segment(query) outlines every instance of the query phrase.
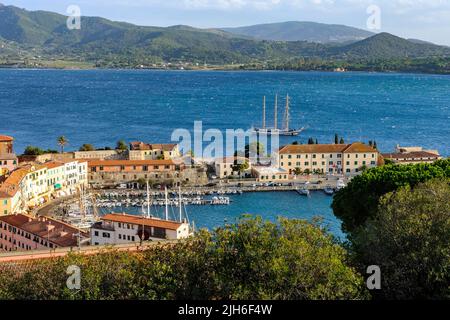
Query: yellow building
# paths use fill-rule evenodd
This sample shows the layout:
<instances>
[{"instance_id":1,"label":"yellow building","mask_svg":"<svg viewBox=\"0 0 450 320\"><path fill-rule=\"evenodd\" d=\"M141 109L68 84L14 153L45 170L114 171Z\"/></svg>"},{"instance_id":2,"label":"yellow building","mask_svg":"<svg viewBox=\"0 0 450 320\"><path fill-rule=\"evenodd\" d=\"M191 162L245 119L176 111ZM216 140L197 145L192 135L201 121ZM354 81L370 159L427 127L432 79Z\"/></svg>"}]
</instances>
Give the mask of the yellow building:
<instances>
[{"instance_id":1,"label":"yellow building","mask_svg":"<svg viewBox=\"0 0 450 320\"><path fill-rule=\"evenodd\" d=\"M23 212L24 206L24 199L22 196L22 191L21 186L29 170L25 168L21 168L12 172L4 182L0 186L0 215L6 215Z\"/></svg>"},{"instance_id":2,"label":"yellow building","mask_svg":"<svg viewBox=\"0 0 450 320\"><path fill-rule=\"evenodd\" d=\"M177 144L148 144L141 142L132 142L130 145L129 156L129 160L168 160L175 159L181 157L181 153Z\"/></svg>"},{"instance_id":3,"label":"yellow building","mask_svg":"<svg viewBox=\"0 0 450 320\"><path fill-rule=\"evenodd\" d=\"M377 150L367 145L358 142L350 144L324 144L302 145L289 145L282 148L275 154L275 159L277 166L292 175L298 173L336 174L355 175L365 168L370 168L378 166L379 154Z\"/></svg>"}]
</instances>

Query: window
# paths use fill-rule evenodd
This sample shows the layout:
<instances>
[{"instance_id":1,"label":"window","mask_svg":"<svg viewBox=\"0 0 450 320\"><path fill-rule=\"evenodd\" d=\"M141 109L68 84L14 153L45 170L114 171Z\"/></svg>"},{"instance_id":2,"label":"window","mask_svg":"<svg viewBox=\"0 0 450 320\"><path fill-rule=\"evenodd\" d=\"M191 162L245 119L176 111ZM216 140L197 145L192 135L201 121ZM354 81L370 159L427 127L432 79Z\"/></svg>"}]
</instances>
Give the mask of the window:
<instances>
[{"instance_id":1,"label":"window","mask_svg":"<svg viewBox=\"0 0 450 320\"><path fill-rule=\"evenodd\" d=\"M99 236L99 232L97 231L95 231L94 234L95 236Z\"/></svg>"}]
</instances>

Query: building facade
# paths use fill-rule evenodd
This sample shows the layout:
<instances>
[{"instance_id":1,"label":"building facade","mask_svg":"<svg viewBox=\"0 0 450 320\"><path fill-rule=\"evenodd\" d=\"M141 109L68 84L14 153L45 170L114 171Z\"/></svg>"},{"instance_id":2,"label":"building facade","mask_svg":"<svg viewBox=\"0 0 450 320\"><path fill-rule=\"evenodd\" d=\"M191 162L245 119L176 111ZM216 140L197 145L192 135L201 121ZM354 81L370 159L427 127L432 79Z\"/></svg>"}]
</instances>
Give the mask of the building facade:
<instances>
[{"instance_id":1,"label":"building facade","mask_svg":"<svg viewBox=\"0 0 450 320\"><path fill-rule=\"evenodd\" d=\"M366 168L376 167L379 162L379 152L373 148L362 143L354 143L352 144L325 144L303 145L289 145L282 148L275 154L275 160L278 167L286 171L290 175L298 173L303 173L356 175Z\"/></svg>"},{"instance_id":2,"label":"building facade","mask_svg":"<svg viewBox=\"0 0 450 320\"><path fill-rule=\"evenodd\" d=\"M89 172L88 175L88 180L90 185L115 186L121 184L125 184L137 181L143 179L147 181L151 180L154 182L161 182L161 183L169 181L175 182L180 181L181 178L180 173L184 166L176 164L171 160L100 160L88 161Z\"/></svg>"},{"instance_id":3,"label":"building facade","mask_svg":"<svg viewBox=\"0 0 450 320\"><path fill-rule=\"evenodd\" d=\"M91 227L91 245L112 245L134 243L139 243L143 233L145 241L166 240L176 240L186 238L190 236L190 228L187 222L180 222L151 218L122 214L110 214L103 216L101 221Z\"/></svg>"},{"instance_id":4,"label":"building facade","mask_svg":"<svg viewBox=\"0 0 450 320\"><path fill-rule=\"evenodd\" d=\"M51 250L64 247L75 247L84 243L89 239L87 234L78 229L54 219L43 217L35 218L22 214L16 214L0 217L0 251L19 251L42 250L48 249Z\"/></svg>"},{"instance_id":5,"label":"building facade","mask_svg":"<svg viewBox=\"0 0 450 320\"><path fill-rule=\"evenodd\" d=\"M233 177L244 178L251 175L252 170L251 163L247 158L243 157L223 157L215 160L215 172L216 176L220 179L224 179L229 177ZM246 169L240 172L235 169L240 165L245 165Z\"/></svg>"},{"instance_id":6,"label":"building facade","mask_svg":"<svg viewBox=\"0 0 450 320\"><path fill-rule=\"evenodd\" d=\"M425 150L421 147L403 147L397 146L393 153L387 153L381 154L385 160L387 159L397 164L407 164L428 163L432 163L442 158L437 150Z\"/></svg>"},{"instance_id":7,"label":"building facade","mask_svg":"<svg viewBox=\"0 0 450 320\"><path fill-rule=\"evenodd\" d=\"M129 160L166 160L180 158L181 156L178 144L148 144L141 142L131 142L130 145L129 156Z\"/></svg>"},{"instance_id":8,"label":"building facade","mask_svg":"<svg viewBox=\"0 0 450 320\"><path fill-rule=\"evenodd\" d=\"M5 175L9 172L13 171L17 167L18 163L18 159L14 152L13 147L13 143L14 139L8 136L0 135L0 176Z\"/></svg>"},{"instance_id":9,"label":"building facade","mask_svg":"<svg viewBox=\"0 0 450 320\"><path fill-rule=\"evenodd\" d=\"M78 160L123 160L128 159L128 152L126 151L110 150L97 150L93 151L80 151L74 152L74 158Z\"/></svg>"}]
</instances>

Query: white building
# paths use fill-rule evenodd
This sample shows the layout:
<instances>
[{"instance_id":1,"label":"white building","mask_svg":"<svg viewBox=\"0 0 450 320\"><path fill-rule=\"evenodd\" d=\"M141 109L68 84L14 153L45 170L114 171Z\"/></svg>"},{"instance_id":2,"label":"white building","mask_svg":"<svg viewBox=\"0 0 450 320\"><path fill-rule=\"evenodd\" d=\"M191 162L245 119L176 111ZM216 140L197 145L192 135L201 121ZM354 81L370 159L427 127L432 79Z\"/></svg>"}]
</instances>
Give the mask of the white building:
<instances>
[{"instance_id":1,"label":"white building","mask_svg":"<svg viewBox=\"0 0 450 320\"><path fill-rule=\"evenodd\" d=\"M131 215L123 214L109 214L102 217L101 221L91 227L91 245L112 245L134 243L139 243L141 240L142 230L144 230L144 241L159 240L174 240L186 238L190 236L190 228L188 222L179 222Z\"/></svg>"},{"instance_id":2,"label":"white building","mask_svg":"<svg viewBox=\"0 0 450 320\"><path fill-rule=\"evenodd\" d=\"M72 194L78 191L81 186L85 187L88 185L87 176L87 162L83 160L70 160L61 162L55 161L48 162L43 165L47 168L47 183L50 194L57 196L62 196Z\"/></svg>"}]
</instances>

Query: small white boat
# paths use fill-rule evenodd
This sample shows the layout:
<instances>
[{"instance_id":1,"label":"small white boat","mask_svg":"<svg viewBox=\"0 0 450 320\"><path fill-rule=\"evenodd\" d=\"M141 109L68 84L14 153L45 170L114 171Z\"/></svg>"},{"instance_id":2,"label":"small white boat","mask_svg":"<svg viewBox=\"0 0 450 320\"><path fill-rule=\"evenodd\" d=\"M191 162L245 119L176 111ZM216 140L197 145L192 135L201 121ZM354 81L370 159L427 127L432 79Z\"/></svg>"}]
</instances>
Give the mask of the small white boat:
<instances>
[{"instance_id":1,"label":"small white boat","mask_svg":"<svg viewBox=\"0 0 450 320\"><path fill-rule=\"evenodd\" d=\"M334 195L334 191L335 192L333 188L328 187L324 189L324 192L328 195Z\"/></svg>"},{"instance_id":2,"label":"small white boat","mask_svg":"<svg viewBox=\"0 0 450 320\"><path fill-rule=\"evenodd\" d=\"M308 196L308 197L310 196L310 192L309 190L305 188L306 189L298 189L297 191L300 195L304 196Z\"/></svg>"}]
</instances>

